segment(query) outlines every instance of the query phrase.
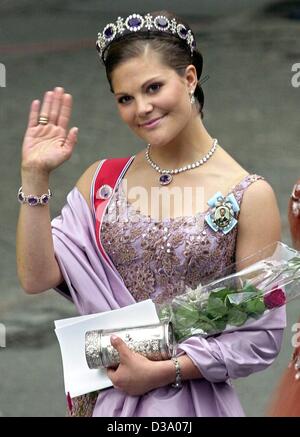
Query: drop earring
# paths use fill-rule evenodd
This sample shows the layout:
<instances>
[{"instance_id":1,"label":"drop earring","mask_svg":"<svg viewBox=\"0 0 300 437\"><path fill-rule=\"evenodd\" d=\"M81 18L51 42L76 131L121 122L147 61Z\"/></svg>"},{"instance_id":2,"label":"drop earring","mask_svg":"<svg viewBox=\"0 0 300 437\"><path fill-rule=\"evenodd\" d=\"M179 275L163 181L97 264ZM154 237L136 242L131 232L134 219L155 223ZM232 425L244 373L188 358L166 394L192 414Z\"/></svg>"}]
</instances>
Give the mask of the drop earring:
<instances>
[{"instance_id":1,"label":"drop earring","mask_svg":"<svg viewBox=\"0 0 300 437\"><path fill-rule=\"evenodd\" d=\"M195 97L192 91L190 94L190 101L192 105L195 104Z\"/></svg>"}]
</instances>

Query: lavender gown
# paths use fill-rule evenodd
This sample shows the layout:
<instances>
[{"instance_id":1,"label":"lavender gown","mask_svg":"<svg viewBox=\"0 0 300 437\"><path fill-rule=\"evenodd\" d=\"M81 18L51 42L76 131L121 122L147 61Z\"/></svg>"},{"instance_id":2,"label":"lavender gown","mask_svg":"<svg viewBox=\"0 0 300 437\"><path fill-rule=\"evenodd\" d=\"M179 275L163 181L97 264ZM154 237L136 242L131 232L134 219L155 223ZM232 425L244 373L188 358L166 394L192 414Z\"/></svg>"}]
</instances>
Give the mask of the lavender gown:
<instances>
[{"instance_id":1,"label":"lavender gown","mask_svg":"<svg viewBox=\"0 0 300 437\"><path fill-rule=\"evenodd\" d=\"M117 184L106 213L101 232L101 241L112 262L111 266L105 261L98 248L95 236L95 222L86 202L76 187L67 195L67 202L60 215L51 221L55 253L71 297L80 314L89 314L119 308L150 297L160 302L184 291L185 285L193 287L210 275L219 276L235 259L237 227L226 235L213 231L204 221L204 213L192 217L167 220L156 222L134 210L127 201L121 183ZM184 382L183 386L179 391L169 385L153 390L142 396L130 396L119 390L112 388L101 391L93 401L87 396L80 400L90 405L81 414L86 415L114 417L158 417L245 416L238 397L230 381L267 368L279 353L285 321L285 308L280 308L238 331L208 338L192 337L179 345L178 354L186 353L200 370L203 378ZM232 192L240 204L245 189L260 177L249 175L233 188ZM56 290L63 293L63 286Z\"/></svg>"}]
</instances>

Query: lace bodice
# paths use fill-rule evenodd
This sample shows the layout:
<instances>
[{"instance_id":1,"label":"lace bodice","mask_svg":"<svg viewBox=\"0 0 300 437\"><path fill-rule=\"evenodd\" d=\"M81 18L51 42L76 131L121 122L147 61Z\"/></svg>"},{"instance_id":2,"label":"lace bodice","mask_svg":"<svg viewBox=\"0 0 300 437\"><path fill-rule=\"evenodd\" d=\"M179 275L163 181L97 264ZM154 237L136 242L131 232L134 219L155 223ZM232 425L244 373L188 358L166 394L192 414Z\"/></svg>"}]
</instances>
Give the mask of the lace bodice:
<instances>
[{"instance_id":1,"label":"lace bodice","mask_svg":"<svg viewBox=\"0 0 300 437\"><path fill-rule=\"evenodd\" d=\"M224 272L235 260L235 252L237 233L237 225L226 234L212 229L205 221L205 216L209 210L189 217L179 217L157 221L136 211L128 201L122 187L119 183L112 197L101 228L101 241L103 246L135 300L139 301L150 298L160 303L184 292L186 287L195 288L200 283L205 283L208 279L217 278L223 276ZM240 206L244 192L249 185L262 177L255 175L248 175L237 185L231 191Z\"/></svg>"}]
</instances>

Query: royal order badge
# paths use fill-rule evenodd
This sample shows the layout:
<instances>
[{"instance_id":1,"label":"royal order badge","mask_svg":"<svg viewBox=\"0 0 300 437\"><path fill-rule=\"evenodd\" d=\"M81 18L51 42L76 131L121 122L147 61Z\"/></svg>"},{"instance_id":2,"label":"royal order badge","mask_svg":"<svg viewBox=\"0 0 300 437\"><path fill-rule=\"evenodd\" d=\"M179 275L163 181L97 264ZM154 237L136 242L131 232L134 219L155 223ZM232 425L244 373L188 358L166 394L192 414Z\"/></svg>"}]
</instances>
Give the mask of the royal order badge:
<instances>
[{"instance_id":1,"label":"royal order badge","mask_svg":"<svg viewBox=\"0 0 300 437\"><path fill-rule=\"evenodd\" d=\"M205 216L205 220L207 223L215 232L220 231L226 234L232 230L237 223L235 216L240 209L238 203L233 194L229 194L229 195L225 197L219 191L208 201L208 205L213 209Z\"/></svg>"}]
</instances>

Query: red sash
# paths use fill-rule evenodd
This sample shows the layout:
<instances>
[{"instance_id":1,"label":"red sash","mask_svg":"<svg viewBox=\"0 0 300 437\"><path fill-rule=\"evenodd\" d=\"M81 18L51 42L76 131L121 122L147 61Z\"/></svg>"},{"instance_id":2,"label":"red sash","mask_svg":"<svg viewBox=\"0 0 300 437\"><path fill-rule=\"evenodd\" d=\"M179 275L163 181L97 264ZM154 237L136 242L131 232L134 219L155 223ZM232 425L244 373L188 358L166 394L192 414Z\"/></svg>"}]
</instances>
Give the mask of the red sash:
<instances>
[{"instance_id":1,"label":"red sash","mask_svg":"<svg viewBox=\"0 0 300 437\"><path fill-rule=\"evenodd\" d=\"M112 158L101 161L95 173L92 184L91 195L91 204L93 205L93 209L95 221L95 225L96 239L99 250L104 259L112 266L112 264L101 243L100 235L103 218L111 198L119 181L123 176L130 164L134 158L134 156L130 157L124 158Z\"/></svg>"}]
</instances>

